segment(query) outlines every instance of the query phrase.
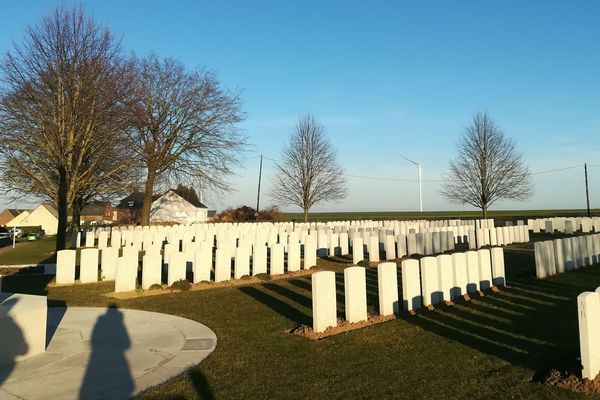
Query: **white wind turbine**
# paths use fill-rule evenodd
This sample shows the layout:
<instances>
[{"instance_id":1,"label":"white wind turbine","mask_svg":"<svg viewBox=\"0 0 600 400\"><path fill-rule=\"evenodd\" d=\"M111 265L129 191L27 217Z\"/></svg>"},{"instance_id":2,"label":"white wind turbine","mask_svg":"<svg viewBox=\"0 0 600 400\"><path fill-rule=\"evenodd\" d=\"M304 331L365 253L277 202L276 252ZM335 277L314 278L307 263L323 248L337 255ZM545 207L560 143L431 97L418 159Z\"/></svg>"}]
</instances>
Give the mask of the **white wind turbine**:
<instances>
[{"instance_id":1,"label":"white wind turbine","mask_svg":"<svg viewBox=\"0 0 600 400\"><path fill-rule=\"evenodd\" d=\"M422 167L426 165L430 162L435 158L435 156L423 163L419 163L412 160L400 154L399 153L400 157L401 157L413 164L417 167L417 171L419 186L419 211L423 213L422 192Z\"/></svg>"}]
</instances>

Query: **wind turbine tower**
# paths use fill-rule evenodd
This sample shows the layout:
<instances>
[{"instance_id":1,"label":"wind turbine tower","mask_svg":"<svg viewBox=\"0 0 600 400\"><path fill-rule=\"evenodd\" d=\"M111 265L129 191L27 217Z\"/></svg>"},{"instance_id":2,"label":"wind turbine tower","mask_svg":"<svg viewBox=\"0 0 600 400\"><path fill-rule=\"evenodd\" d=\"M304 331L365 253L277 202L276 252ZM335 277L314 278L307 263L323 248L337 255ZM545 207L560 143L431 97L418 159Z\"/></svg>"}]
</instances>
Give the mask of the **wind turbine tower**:
<instances>
[{"instance_id":1,"label":"wind turbine tower","mask_svg":"<svg viewBox=\"0 0 600 400\"><path fill-rule=\"evenodd\" d=\"M412 160L400 154L399 154L401 157L413 164L417 167L417 174L419 185L419 211L423 213L422 192L422 166L426 165L430 162L436 157L435 156L430 159L424 163L419 163Z\"/></svg>"}]
</instances>

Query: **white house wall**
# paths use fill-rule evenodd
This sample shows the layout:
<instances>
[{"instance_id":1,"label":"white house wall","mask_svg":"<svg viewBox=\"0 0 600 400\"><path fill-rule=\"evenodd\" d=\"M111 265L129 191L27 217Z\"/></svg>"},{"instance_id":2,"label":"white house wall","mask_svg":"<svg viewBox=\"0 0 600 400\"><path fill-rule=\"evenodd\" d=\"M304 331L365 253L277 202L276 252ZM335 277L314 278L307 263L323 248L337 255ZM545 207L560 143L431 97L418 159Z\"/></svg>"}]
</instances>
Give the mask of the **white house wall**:
<instances>
[{"instance_id":1,"label":"white house wall","mask_svg":"<svg viewBox=\"0 0 600 400\"><path fill-rule=\"evenodd\" d=\"M26 227L27 226L41 226L47 235L56 235L58 226L58 221L56 217L44 206L40 205L25 218L18 226Z\"/></svg>"},{"instance_id":2,"label":"white house wall","mask_svg":"<svg viewBox=\"0 0 600 400\"><path fill-rule=\"evenodd\" d=\"M184 224L196 222L205 222L207 219L207 209L200 208L196 207L175 193L170 191L159 198L152 203L150 214L150 222L175 222Z\"/></svg>"}]
</instances>

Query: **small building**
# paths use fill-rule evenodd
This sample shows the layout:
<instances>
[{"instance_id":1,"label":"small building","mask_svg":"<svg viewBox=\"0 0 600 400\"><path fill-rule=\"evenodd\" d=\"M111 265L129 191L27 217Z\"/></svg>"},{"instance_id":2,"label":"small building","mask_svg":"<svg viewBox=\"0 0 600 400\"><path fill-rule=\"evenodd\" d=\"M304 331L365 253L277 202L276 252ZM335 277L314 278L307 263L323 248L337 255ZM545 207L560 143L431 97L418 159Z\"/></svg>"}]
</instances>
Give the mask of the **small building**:
<instances>
[{"instance_id":1,"label":"small building","mask_svg":"<svg viewBox=\"0 0 600 400\"><path fill-rule=\"evenodd\" d=\"M27 210L25 211L24 211L8 222L6 223L6 227L11 228L21 226L22 222L30 215L31 211L32 210Z\"/></svg>"},{"instance_id":2,"label":"small building","mask_svg":"<svg viewBox=\"0 0 600 400\"><path fill-rule=\"evenodd\" d=\"M16 225L13 226L24 227L31 227L40 226L43 231L48 235L56 235L58 228L58 213L54 206L45 202L36 208ZM12 224L13 221L9 222Z\"/></svg>"},{"instance_id":3,"label":"small building","mask_svg":"<svg viewBox=\"0 0 600 400\"><path fill-rule=\"evenodd\" d=\"M8 222L9 222L15 218L26 210L20 209L6 209L1 212L0 213L0 226L6 226Z\"/></svg>"},{"instance_id":4,"label":"small building","mask_svg":"<svg viewBox=\"0 0 600 400\"><path fill-rule=\"evenodd\" d=\"M121 224L137 224L141 219L141 213L143 205L144 199L144 192L134 192L120 201L116 208L116 220Z\"/></svg>"},{"instance_id":5,"label":"small building","mask_svg":"<svg viewBox=\"0 0 600 400\"><path fill-rule=\"evenodd\" d=\"M175 191L171 189L155 200L153 201L150 212L150 223L178 223L185 224L197 222L206 222L208 218L208 208L204 205L200 203L200 207L196 207L182 197L178 195Z\"/></svg>"},{"instance_id":6,"label":"small building","mask_svg":"<svg viewBox=\"0 0 600 400\"><path fill-rule=\"evenodd\" d=\"M114 213L113 207L110 202L94 202L85 206L81 212L80 218L81 223L102 222L113 222L113 217L116 222L117 217Z\"/></svg>"}]
</instances>

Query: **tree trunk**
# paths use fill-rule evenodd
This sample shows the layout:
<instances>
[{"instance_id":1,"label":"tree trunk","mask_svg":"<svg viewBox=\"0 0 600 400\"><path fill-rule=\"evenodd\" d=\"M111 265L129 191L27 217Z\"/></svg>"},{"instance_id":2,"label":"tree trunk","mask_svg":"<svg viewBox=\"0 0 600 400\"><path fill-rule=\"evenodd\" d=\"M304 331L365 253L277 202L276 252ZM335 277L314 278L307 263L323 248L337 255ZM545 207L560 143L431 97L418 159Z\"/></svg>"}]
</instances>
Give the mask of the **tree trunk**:
<instances>
[{"instance_id":1,"label":"tree trunk","mask_svg":"<svg viewBox=\"0 0 600 400\"><path fill-rule=\"evenodd\" d=\"M59 180L57 202L58 222L55 251L57 252L66 248L66 234L68 215L68 208L67 191L68 189L66 172L63 168L59 168Z\"/></svg>"},{"instance_id":2,"label":"tree trunk","mask_svg":"<svg viewBox=\"0 0 600 400\"><path fill-rule=\"evenodd\" d=\"M487 206L483 206L482 209L483 219L487 219Z\"/></svg>"},{"instance_id":3,"label":"tree trunk","mask_svg":"<svg viewBox=\"0 0 600 400\"><path fill-rule=\"evenodd\" d=\"M70 226L71 228L71 232L78 231L81 225L81 212L83 208L83 200L79 198L77 198L73 201L72 210L72 218Z\"/></svg>"},{"instance_id":4,"label":"tree trunk","mask_svg":"<svg viewBox=\"0 0 600 400\"><path fill-rule=\"evenodd\" d=\"M156 172L153 168L149 167L145 186L144 199L141 216L141 225L145 226L149 225L150 219L150 213L152 201L153 193L153 189L156 176Z\"/></svg>"},{"instance_id":5,"label":"tree trunk","mask_svg":"<svg viewBox=\"0 0 600 400\"><path fill-rule=\"evenodd\" d=\"M304 208L304 223L307 223L308 221L308 208Z\"/></svg>"}]
</instances>

